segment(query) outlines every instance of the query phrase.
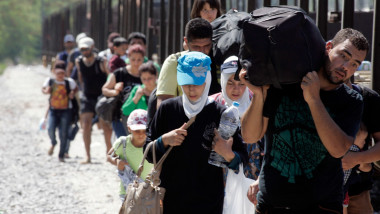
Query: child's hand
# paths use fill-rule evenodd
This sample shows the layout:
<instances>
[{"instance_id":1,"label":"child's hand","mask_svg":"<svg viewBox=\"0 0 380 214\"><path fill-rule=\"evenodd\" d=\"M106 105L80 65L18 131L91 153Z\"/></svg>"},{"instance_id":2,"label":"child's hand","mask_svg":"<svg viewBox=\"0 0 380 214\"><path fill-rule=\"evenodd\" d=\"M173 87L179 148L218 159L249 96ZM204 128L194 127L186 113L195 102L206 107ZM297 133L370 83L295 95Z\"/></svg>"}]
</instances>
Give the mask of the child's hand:
<instances>
[{"instance_id":1,"label":"child's hand","mask_svg":"<svg viewBox=\"0 0 380 214\"><path fill-rule=\"evenodd\" d=\"M141 98L144 94L144 88L143 88L140 86L137 90L133 98L133 102L136 104L138 103Z\"/></svg>"},{"instance_id":2,"label":"child's hand","mask_svg":"<svg viewBox=\"0 0 380 214\"><path fill-rule=\"evenodd\" d=\"M144 95L144 89L146 88L142 88L141 85L137 90L135 96L142 97L140 96Z\"/></svg>"},{"instance_id":3,"label":"child's hand","mask_svg":"<svg viewBox=\"0 0 380 214\"><path fill-rule=\"evenodd\" d=\"M186 123L184 123L180 128L173 130L163 135L162 136L162 140L165 147L170 146L180 146L184 140L187 135L187 130L185 129Z\"/></svg>"},{"instance_id":4,"label":"child's hand","mask_svg":"<svg viewBox=\"0 0 380 214\"><path fill-rule=\"evenodd\" d=\"M44 90L42 90L44 94L48 94L51 93L51 87L49 86L46 87L42 89Z\"/></svg>"},{"instance_id":5,"label":"child's hand","mask_svg":"<svg viewBox=\"0 0 380 214\"><path fill-rule=\"evenodd\" d=\"M223 156L226 161L231 162L235 156L235 154L232 150L233 139L231 136L228 140L224 140L216 129L214 129L214 133L215 135L213 141L213 149L214 151L222 156Z\"/></svg>"},{"instance_id":6,"label":"child's hand","mask_svg":"<svg viewBox=\"0 0 380 214\"><path fill-rule=\"evenodd\" d=\"M123 169L124 171L125 165L128 165L128 163L118 158L116 159L116 163L118 170L122 171Z\"/></svg>"}]
</instances>

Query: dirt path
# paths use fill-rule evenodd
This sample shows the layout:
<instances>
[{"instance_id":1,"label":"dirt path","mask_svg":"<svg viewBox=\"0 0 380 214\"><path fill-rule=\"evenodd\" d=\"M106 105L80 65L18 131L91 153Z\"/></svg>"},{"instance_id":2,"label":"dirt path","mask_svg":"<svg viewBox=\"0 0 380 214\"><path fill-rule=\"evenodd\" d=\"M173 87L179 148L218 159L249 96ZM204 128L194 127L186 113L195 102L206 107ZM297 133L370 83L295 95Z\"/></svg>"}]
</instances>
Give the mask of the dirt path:
<instances>
[{"instance_id":1,"label":"dirt path","mask_svg":"<svg viewBox=\"0 0 380 214\"><path fill-rule=\"evenodd\" d=\"M102 133L94 125L91 149L93 164L89 165L82 165L78 163L84 159L85 153L81 130L71 144L70 153L71 158L64 163L58 162L58 148L55 149L53 156L48 156L47 151L50 146L50 142L47 132L39 131L38 127L39 121L46 111L48 96L41 93L41 87L44 81L49 75L49 71L41 66L20 66L9 67L0 78L0 210L0 214L9 213L117 213L120 203L118 196L119 180L114 166L106 162L105 145Z\"/></svg>"}]
</instances>

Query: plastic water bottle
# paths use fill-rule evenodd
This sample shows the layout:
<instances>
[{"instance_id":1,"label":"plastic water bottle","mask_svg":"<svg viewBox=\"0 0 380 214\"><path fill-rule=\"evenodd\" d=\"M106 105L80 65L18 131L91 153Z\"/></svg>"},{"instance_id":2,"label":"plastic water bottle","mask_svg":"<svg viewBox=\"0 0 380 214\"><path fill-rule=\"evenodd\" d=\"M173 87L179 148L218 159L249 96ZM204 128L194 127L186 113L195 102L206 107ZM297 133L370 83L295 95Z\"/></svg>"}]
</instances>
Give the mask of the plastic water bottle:
<instances>
[{"instance_id":1,"label":"plastic water bottle","mask_svg":"<svg viewBox=\"0 0 380 214\"><path fill-rule=\"evenodd\" d=\"M222 138L226 140L233 136L240 124L239 113L238 109L239 103L237 102L233 102L233 105L229 107L222 113L218 130ZM209 158L208 163L216 166L221 167L227 168L227 161L220 155L214 151L212 151Z\"/></svg>"}]
</instances>

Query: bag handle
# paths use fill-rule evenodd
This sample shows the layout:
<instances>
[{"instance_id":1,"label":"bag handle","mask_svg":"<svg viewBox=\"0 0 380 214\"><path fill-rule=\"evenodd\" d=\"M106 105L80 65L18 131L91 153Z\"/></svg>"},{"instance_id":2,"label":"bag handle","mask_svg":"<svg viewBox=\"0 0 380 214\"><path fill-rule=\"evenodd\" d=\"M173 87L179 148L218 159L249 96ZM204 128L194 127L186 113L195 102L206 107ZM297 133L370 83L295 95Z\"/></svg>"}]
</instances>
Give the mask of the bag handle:
<instances>
[{"instance_id":1,"label":"bag handle","mask_svg":"<svg viewBox=\"0 0 380 214\"><path fill-rule=\"evenodd\" d=\"M171 151L173 147L171 145L170 148L168 150L162 157L157 164L157 167L154 168L158 169L158 168L160 169L164 161L168 155L170 151ZM195 116L191 118L190 118L188 122L186 124L184 128L186 130L193 124L196 118L196 116Z\"/></svg>"},{"instance_id":2,"label":"bag handle","mask_svg":"<svg viewBox=\"0 0 380 214\"><path fill-rule=\"evenodd\" d=\"M154 167L152 171L148 176L151 178L153 177L153 173L155 175L159 175L162 167L162 165L165 160L173 148L171 145L169 148L161 158L157 164L156 162L155 145L156 141L157 140L153 141L148 144L144 153L144 155L139 167L135 181L135 183L138 183L138 177L139 179L143 170L144 161L146 158L148 153L152 146L153 146L152 154L153 156L153 161ZM196 116L195 116L191 118L190 119L186 124L184 128L184 129L188 129L194 122L196 118ZM145 182L150 182L150 180L149 180Z\"/></svg>"}]
</instances>

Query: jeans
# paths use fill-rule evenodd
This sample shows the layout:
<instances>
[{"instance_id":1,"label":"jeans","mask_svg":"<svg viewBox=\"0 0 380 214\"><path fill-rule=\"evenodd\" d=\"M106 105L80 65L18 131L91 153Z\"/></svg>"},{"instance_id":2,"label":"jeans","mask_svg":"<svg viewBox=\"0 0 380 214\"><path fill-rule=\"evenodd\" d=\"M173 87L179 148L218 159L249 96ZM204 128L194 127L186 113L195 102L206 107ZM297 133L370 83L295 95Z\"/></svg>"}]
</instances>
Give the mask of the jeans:
<instances>
[{"instance_id":1,"label":"jeans","mask_svg":"<svg viewBox=\"0 0 380 214\"><path fill-rule=\"evenodd\" d=\"M112 127L115 133L117 138L118 138L122 136L127 136L127 133L121 121L119 120L115 120L113 121L112 122Z\"/></svg>"},{"instance_id":2,"label":"jeans","mask_svg":"<svg viewBox=\"0 0 380 214\"><path fill-rule=\"evenodd\" d=\"M68 135L68 129L71 122L71 110L67 109L68 110L59 110L51 109L49 110L48 123L48 133L51 140L52 145L55 146L57 143L55 132L58 127L60 143L59 158L63 158L67 143Z\"/></svg>"}]
</instances>

